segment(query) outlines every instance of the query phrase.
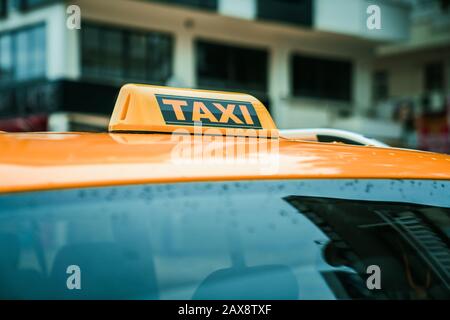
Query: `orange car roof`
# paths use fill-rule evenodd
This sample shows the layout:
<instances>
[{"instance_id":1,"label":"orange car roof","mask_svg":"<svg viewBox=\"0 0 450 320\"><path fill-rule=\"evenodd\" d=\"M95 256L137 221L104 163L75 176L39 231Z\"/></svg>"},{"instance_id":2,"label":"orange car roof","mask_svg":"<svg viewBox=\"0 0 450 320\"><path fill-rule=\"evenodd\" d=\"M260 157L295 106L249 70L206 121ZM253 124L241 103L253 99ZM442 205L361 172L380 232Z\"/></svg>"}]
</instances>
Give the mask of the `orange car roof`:
<instances>
[{"instance_id":1,"label":"orange car roof","mask_svg":"<svg viewBox=\"0 0 450 320\"><path fill-rule=\"evenodd\" d=\"M210 153L216 146L212 137L188 135L178 136L167 134L84 133L0 133L0 193L53 189L170 182L264 179L355 178L430 179L450 179L450 156L431 153L388 148L382 148L311 142L303 142L278 139L247 138L243 140L227 139L223 146L228 150L245 150L245 154L249 158L236 161L225 152ZM192 155L201 155L200 160Z\"/></svg>"}]
</instances>

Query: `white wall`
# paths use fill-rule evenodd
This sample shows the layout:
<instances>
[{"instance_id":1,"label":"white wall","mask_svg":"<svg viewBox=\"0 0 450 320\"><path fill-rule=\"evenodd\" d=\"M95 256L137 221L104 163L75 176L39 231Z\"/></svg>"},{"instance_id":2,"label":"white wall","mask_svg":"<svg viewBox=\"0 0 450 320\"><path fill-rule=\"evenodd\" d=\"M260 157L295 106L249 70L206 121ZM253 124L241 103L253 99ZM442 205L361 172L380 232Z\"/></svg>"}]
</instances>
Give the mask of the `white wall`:
<instances>
[{"instance_id":1,"label":"white wall","mask_svg":"<svg viewBox=\"0 0 450 320\"><path fill-rule=\"evenodd\" d=\"M353 104L358 107L356 109L356 114L364 116L366 115L371 106L372 96L372 71L373 73L372 64L372 59L364 58L359 58L354 62L353 87Z\"/></svg>"},{"instance_id":2,"label":"white wall","mask_svg":"<svg viewBox=\"0 0 450 320\"><path fill-rule=\"evenodd\" d=\"M218 9L220 14L239 18L248 19L255 19L256 15L257 7L257 0L218 0Z\"/></svg>"},{"instance_id":3,"label":"white wall","mask_svg":"<svg viewBox=\"0 0 450 320\"><path fill-rule=\"evenodd\" d=\"M327 31L333 31L339 33L358 34L360 30L363 16L361 14L361 8L360 4L361 0L346 0L342 1L330 0L316 0L314 3L314 25L316 29Z\"/></svg>"},{"instance_id":4,"label":"white wall","mask_svg":"<svg viewBox=\"0 0 450 320\"><path fill-rule=\"evenodd\" d=\"M410 8L400 3L387 0L316 0L314 3L314 26L319 30L347 34L364 38L381 41L389 41L404 40L408 38L409 34L409 18ZM368 30L366 23L369 16L366 11L368 6L374 4L379 5L381 14L381 30Z\"/></svg>"},{"instance_id":5,"label":"white wall","mask_svg":"<svg viewBox=\"0 0 450 320\"><path fill-rule=\"evenodd\" d=\"M365 3L362 9L365 13L362 28L366 37L370 39L384 41L396 41L407 40L410 36L410 18L411 8L398 2L383 0L374 1L372 0L365 0ZM368 16L366 12L368 6L375 3L380 7L381 17L381 29L377 30L378 29L369 30L366 24L366 20Z\"/></svg>"},{"instance_id":6,"label":"white wall","mask_svg":"<svg viewBox=\"0 0 450 320\"><path fill-rule=\"evenodd\" d=\"M418 52L412 51L407 51L400 53L389 55L385 55L378 57L374 63L374 68L381 70L387 70L390 76L389 83L391 97L417 96L424 92L425 83L424 82L424 69L426 64L431 62L440 61L444 62L444 68L446 68L448 76L446 78L447 91L450 92L450 75L449 71L450 65L450 42L447 46L424 49Z\"/></svg>"},{"instance_id":7,"label":"white wall","mask_svg":"<svg viewBox=\"0 0 450 320\"><path fill-rule=\"evenodd\" d=\"M176 87L195 87L195 60L194 49L193 34L188 30L183 30L176 33L175 37L174 56L174 73L168 85Z\"/></svg>"}]
</instances>

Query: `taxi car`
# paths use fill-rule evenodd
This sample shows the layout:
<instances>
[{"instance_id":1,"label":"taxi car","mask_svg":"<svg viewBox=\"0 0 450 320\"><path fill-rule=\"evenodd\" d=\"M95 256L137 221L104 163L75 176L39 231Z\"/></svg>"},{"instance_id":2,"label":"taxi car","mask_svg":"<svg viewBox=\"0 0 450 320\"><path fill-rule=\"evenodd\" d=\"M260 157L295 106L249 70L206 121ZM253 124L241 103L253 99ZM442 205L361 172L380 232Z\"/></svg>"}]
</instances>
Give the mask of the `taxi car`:
<instances>
[{"instance_id":1,"label":"taxi car","mask_svg":"<svg viewBox=\"0 0 450 320\"><path fill-rule=\"evenodd\" d=\"M127 84L120 90L107 133L0 133L0 298L5 299L443 299L450 298L450 156L395 148L326 143L282 136L263 104L253 97L245 94Z\"/></svg>"}]
</instances>

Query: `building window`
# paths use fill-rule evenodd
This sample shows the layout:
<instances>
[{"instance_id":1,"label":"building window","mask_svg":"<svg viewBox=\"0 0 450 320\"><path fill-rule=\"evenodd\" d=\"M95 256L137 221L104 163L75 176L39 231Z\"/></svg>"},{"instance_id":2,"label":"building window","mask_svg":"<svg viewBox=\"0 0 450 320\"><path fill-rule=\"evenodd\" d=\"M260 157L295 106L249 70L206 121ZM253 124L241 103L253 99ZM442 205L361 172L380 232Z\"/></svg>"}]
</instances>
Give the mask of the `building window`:
<instances>
[{"instance_id":1,"label":"building window","mask_svg":"<svg viewBox=\"0 0 450 320\"><path fill-rule=\"evenodd\" d=\"M292 24L306 26L312 26L313 22L313 0L257 0L257 15L258 19L275 21Z\"/></svg>"},{"instance_id":2,"label":"building window","mask_svg":"<svg viewBox=\"0 0 450 320\"><path fill-rule=\"evenodd\" d=\"M387 71L382 70L384 71L376 71L373 75L373 100L375 101L379 101L387 99L389 96L389 92L388 75Z\"/></svg>"},{"instance_id":3,"label":"building window","mask_svg":"<svg viewBox=\"0 0 450 320\"><path fill-rule=\"evenodd\" d=\"M12 36L9 34L0 35L0 79L2 82L12 80L13 76L13 69L12 46Z\"/></svg>"},{"instance_id":4,"label":"building window","mask_svg":"<svg viewBox=\"0 0 450 320\"><path fill-rule=\"evenodd\" d=\"M196 42L197 58L197 74L198 84L203 87L221 89L235 89L263 93L267 91L267 67L268 55L266 50L250 48L245 48L208 42L200 40Z\"/></svg>"},{"instance_id":5,"label":"building window","mask_svg":"<svg viewBox=\"0 0 450 320\"><path fill-rule=\"evenodd\" d=\"M130 78L143 79L146 77L146 70L141 67L147 64L147 37L144 35L134 34L129 37L130 50L129 54L130 58L129 63L129 68L128 70Z\"/></svg>"},{"instance_id":6,"label":"building window","mask_svg":"<svg viewBox=\"0 0 450 320\"><path fill-rule=\"evenodd\" d=\"M217 10L218 6L218 0L154 0L152 1L165 3L169 4L186 6L203 9L213 10Z\"/></svg>"},{"instance_id":7,"label":"building window","mask_svg":"<svg viewBox=\"0 0 450 320\"><path fill-rule=\"evenodd\" d=\"M335 60L320 58L296 54L292 56L292 91L295 96L335 100L350 101L352 94L352 63L349 61L339 60Z\"/></svg>"},{"instance_id":8,"label":"building window","mask_svg":"<svg viewBox=\"0 0 450 320\"><path fill-rule=\"evenodd\" d=\"M88 78L105 80L107 79L121 81L145 81L155 83L164 84L172 74L172 49L173 41L171 36L166 34L154 32L144 32L128 30L117 28L100 26L92 24L84 24L82 31L82 69L83 77Z\"/></svg>"},{"instance_id":9,"label":"building window","mask_svg":"<svg viewBox=\"0 0 450 320\"><path fill-rule=\"evenodd\" d=\"M15 0L15 6L20 10L30 10L41 7L46 5L51 4L58 2L62 2L59 0Z\"/></svg>"},{"instance_id":10,"label":"building window","mask_svg":"<svg viewBox=\"0 0 450 320\"><path fill-rule=\"evenodd\" d=\"M40 78L45 76L46 45L45 32L45 25L41 24L0 34L0 83L7 83L16 80L20 81Z\"/></svg>"},{"instance_id":11,"label":"building window","mask_svg":"<svg viewBox=\"0 0 450 320\"><path fill-rule=\"evenodd\" d=\"M441 62L432 62L434 63L430 63L425 66L425 90L429 92L430 91L440 91L444 89L444 64Z\"/></svg>"},{"instance_id":12,"label":"building window","mask_svg":"<svg viewBox=\"0 0 450 320\"><path fill-rule=\"evenodd\" d=\"M0 19L3 18L5 18L7 15L7 0L0 0Z\"/></svg>"}]
</instances>

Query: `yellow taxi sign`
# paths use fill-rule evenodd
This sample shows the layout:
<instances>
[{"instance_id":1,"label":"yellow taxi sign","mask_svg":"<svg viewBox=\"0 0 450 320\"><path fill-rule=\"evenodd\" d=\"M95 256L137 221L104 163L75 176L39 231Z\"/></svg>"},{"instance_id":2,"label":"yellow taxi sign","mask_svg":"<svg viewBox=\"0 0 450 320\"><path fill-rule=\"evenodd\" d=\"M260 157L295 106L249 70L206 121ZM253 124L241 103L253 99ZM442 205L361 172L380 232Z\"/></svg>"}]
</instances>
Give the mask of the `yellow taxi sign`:
<instances>
[{"instance_id":1,"label":"yellow taxi sign","mask_svg":"<svg viewBox=\"0 0 450 320\"><path fill-rule=\"evenodd\" d=\"M109 125L109 132L173 132L179 129L184 129L191 133L198 133L201 127L201 133L207 133L209 129L214 128L222 134L265 137L277 137L278 131L269 113L263 104L252 96L247 94L176 88L134 84L126 84L120 90Z\"/></svg>"}]
</instances>

